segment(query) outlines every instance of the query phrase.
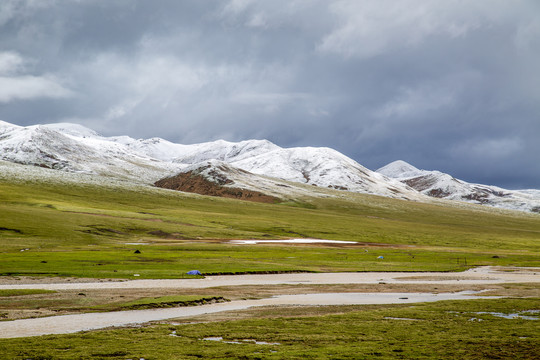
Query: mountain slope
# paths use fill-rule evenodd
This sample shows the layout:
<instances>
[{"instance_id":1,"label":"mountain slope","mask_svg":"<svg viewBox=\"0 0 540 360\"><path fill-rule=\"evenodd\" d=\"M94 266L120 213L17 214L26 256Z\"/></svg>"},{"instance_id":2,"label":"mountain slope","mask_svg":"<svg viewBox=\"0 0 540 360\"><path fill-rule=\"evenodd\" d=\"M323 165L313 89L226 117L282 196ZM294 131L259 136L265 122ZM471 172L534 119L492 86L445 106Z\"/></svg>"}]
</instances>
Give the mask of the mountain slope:
<instances>
[{"instance_id":1,"label":"mountain slope","mask_svg":"<svg viewBox=\"0 0 540 360\"><path fill-rule=\"evenodd\" d=\"M177 144L160 138L134 139L127 136L104 137L81 125L65 123L38 125L23 127L0 121L0 160L82 174L104 176L116 179L148 184L176 175L175 186L184 191L192 191L204 186L207 193L216 183L219 187L242 189L276 198L292 199L296 196L330 196L322 189L330 189L371 194L394 198L427 202L428 196L524 211L540 212L540 190L511 191L492 186L468 183L441 172L420 170L402 161L394 162L374 172L333 149L309 147L282 148L266 140L248 140L235 143L222 140L190 145ZM224 185L219 183L219 176L228 180ZM230 193L230 189L221 190ZM193 184L186 184L189 179Z\"/></svg>"},{"instance_id":2,"label":"mountain slope","mask_svg":"<svg viewBox=\"0 0 540 360\"><path fill-rule=\"evenodd\" d=\"M189 145L177 144L160 138L140 139L135 139L125 136L108 138L114 141L125 145L130 149L139 153L159 160L181 164L193 164L209 160L218 160L228 162L241 160L280 148L280 147L266 140L247 140L236 143L220 140L209 142Z\"/></svg>"},{"instance_id":3,"label":"mountain slope","mask_svg":"<svg viewBox=\"0 0 540 360\"><path fill-rule=\"evenodd\" d=\"M259 175L326 188L351 191L405 199L419 199L423 196L398 181L393 180L367 169L348 157L332 149L311 147L284 149L266 140L249 140L236 143L221 140L205 143L189 145L176 144L160 138L142 139L133 139L127 136L103 137L95 132L80 125L66 123L23 127L1 122L0 127L0 159L20 163L40 166L67 171L103 175L151 183L179 172L191 165L207 161L220 161L249 172L253 191L264 183L259 179L255 182L255 175Z\"/></svg>"},{"instance_id":4,"label":"mountain slope","mask_svg":"<svg viewBox=\"0 0 540 360\"><path fill-rule=\"evenodd\" d=\"M437 171L433 171L421 170L403 161L399 160L386 165L376 171L382 174L398 180L417 190L424 194L432 197L463 201L502 208L525 211L540 212L540 192L533 190L524 191L514 190L508 190L494 186L469 183L455 178L448 174Z\"/></svg>"},{"instance_id":5,"label":"mountain slope","mask_svg":"<svg viewBox=\"0 0 540 360\"><path fill-rule=\"evenodd\" d=\"M161 178L164 173L174 172L180 168L171 163L161 162L132 151L126 146L101 137L91 130L78 125L68 124L39 125L26 127L10 126L3 123L0 128L0 158L7 161L73 172L90 173L147 182Z\"/></svg>"},{"instance_id":6,"label":"mountain slope","mask_svg":"<svg viewBox=\"0 0 540 360\"><path fill-rule=\"evenodd\" d=\"M243 160L232 162L232 165L250 172L274 177L290 181L298 182L321 187L358 192L405 199L418 199L419 197L416 191L398 182L376 173L362 166L353 160L332 149L324 148L303 147L299 148L279 149L265 153Z\"/></svg>"},{"instance_id":7,"label":"mountain slope","mask_svg":"<svg viewBox=\"0 0 540 360\"><path fill-rule=\"evenodd\" d=\"M285 195L279 189L280 184L270 179L265 178L234 167L224 162L216 160L209 160L189 166L176 175L159 180L154 185L158 187L213 196L218 196L260 202L266 202L270 203L277 202ZM289 187L285 185L280 186Z\"/></svg>"}]
</instances>

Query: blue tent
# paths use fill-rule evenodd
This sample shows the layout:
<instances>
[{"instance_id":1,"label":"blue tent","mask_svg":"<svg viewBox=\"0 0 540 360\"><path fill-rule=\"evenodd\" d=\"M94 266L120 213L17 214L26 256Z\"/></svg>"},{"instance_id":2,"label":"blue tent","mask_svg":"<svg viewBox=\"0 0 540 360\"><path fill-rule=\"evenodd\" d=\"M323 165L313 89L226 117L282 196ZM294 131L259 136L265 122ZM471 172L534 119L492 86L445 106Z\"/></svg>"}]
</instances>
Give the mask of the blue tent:
<instances>
[{"instance_id":1,"label":"blue tent","mask_svg":"<svg viewBox=\"0 0 540 360\"><path fill-rule=\"evenodd\" d=\"M190 275L202 275L200 271L198 270L190 270L192 271L188 271L187 274Z\"/></svg>"}]
</instances>

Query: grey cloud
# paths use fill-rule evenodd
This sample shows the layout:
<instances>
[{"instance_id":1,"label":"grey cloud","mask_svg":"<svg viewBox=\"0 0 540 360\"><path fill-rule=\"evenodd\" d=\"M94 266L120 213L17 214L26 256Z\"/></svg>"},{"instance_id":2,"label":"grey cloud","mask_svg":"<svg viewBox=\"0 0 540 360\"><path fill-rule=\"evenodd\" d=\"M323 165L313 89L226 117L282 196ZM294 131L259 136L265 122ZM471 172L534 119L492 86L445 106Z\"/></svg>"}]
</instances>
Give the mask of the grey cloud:
<instances>
[{"instance_id":1,"label":"grey cloud","mask_svg":"<svg viewBox=\"0 0 540 360\"><path fill-rule=\"evenodd\" d=\"M13 101L46 97L47 98L63 98L72 96L72 92L61 84L61 83L55 76L47 74L36 76L26 74L26 64L32 61L24 59L16 52L0 52L0 103L5 103Z\"/></svg>"},{"instance_id":2,"label":"grey cloud","mask_svg":"<svg viewBox=\"0 0 540 360\"><path fill-rule=\"evenodd\" d=\"M0 77L0 102L8 102L16 100L32 99L41 97L60 98L69 97L72 93L62 86L53 77L41 76L43 77L25 76L18 76L16 77Z\"/></svg>"},{"instance_id":3,"label":"grey cloud","mask_svg":"<svg viewBox=\"0 0 540 360\"><path fill-rule=\"evenodd\" d=\"M23 67L25 62L19 54L15 52L2 52L0 55L0 75L7 75L19 72Z\"/></svg>"},{"instance_id":4,"label":"grey cloud","mask_svg":"<svg viewBox=\"0 0 540 360\"><path fill-rule=\"evenodd\" d=\"M136 137L158 136L187 144L224 138L235 141L250 138L266 138L283 146L329 146L345 153L372 169L401 158L419 167L443 170L466 180L512 187L540 187L540 144L540 97L538 59L540 55L540 4L533 0L480 0L476 2L407 0L398 2L382 0L362 1L345 0L235 1L162 0L158 1L3 1L0 10L0 119L24 125L38 122L75 121L94 128L105 135L127 134Z\"/></svg>"}]
</instances>

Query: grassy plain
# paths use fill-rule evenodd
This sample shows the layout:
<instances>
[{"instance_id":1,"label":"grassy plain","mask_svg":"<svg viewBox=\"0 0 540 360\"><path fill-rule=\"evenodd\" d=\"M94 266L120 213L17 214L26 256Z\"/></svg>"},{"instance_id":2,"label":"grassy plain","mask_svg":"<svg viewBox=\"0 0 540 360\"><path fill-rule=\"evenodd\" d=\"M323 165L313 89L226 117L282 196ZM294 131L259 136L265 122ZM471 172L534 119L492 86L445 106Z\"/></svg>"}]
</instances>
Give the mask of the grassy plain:
<instances>
[{"instance_id":1,"label":"grassy plain","mask_svg":"<svg viewBox=\"0 0 540 360\"><path fill-rule=\"evenodd\" d=\"M339 193L341 197L305 199L295 203L263 204L185 194L146 187L117 188L80 184L68 186L36 181L18 182L2 180L0 184L0 275L69 276L103 278L156 278L184 277L187 270L198 269L205 273L264 271L407 271L430 270L453 271L476 265L540 266L540 216L468 207L453 207L396 200L367 195ZM216 240L237 239L272 239L306 237L354 241L359 243L351 246L261 246L233 245Z\"/></svg>"}]
</instances>

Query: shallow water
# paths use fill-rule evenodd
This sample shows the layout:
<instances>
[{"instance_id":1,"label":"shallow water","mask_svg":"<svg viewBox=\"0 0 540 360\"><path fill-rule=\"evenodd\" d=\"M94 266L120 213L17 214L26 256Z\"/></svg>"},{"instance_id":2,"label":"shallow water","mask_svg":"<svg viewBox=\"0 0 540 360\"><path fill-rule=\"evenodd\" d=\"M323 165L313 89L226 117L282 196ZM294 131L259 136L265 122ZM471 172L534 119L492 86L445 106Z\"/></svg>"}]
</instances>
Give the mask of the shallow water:
<instances>
[{"instance_id":1,"label":"shallow water","mask_svg":"<svg viewBox=\"0 0 540 360\"><path fill-rule=\"evenodd\" d=\"M217 341L226 343L231 344L247 344L268 345L280 345L282 344L276 342L274 343L267 342L263 341L259 341L252 339L232 340L224 340L223 337L207 337L200 340L209 341Z\"/></svg>"},{"instance_id":2,"label":"shallow water","mask_svg":"<svg viewBox=\"0 0 540 360\"><path fill-rule=\"evenodd\" d=\"M479 315L484 314L488 314L497 317L499 317L507 319L514 319L535 320L540 320L540 318L536 316L523 315L526 314L532 314L537 312L539 311L531 310L529 311L525 311L518 313L510 313L508 314L496 312L475 312L473 313Z\"/></svg>"}]
</instances>

